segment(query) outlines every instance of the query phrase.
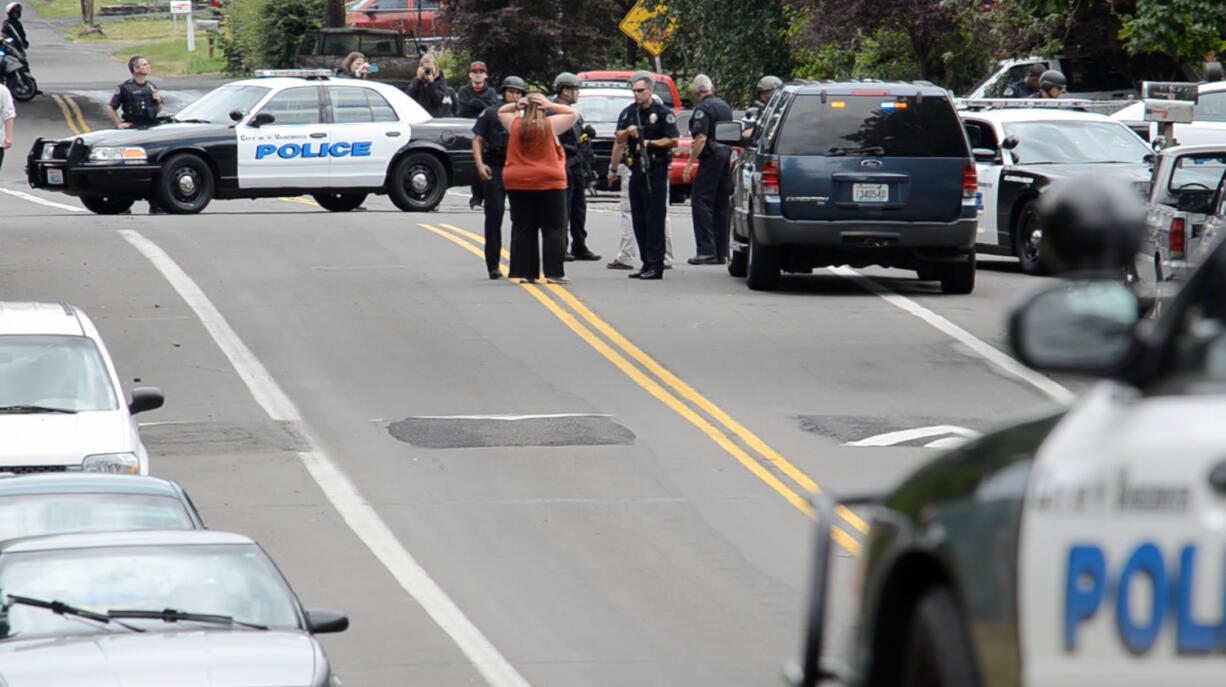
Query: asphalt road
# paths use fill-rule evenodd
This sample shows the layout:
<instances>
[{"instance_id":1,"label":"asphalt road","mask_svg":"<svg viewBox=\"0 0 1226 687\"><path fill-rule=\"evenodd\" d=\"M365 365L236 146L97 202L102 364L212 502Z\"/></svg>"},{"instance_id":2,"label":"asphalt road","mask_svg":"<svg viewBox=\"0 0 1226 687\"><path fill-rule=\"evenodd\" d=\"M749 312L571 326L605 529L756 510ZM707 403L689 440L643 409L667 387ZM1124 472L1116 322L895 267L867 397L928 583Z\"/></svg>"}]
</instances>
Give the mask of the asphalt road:
<instances>
[{"instance_id":1,"label":"asphalt road","mask_svg":"<svg viewBox=\"0 0 1226 687\"><path fill-rule=\"evenodd\" d=\"M688 205L671 212L678 266L659 282L637 282L597 263L568 263L569 288L488 281L478 250L482 215L467 209L465 189L453 189L438 213L398 213L384 197L370 199L365 213L329 214L303 199L217 201L198 217L132 215L106 218L75 211L76 199L28 189L21 168L33 137L70 134L58 95L72 95L89 129L106 126L89 84L47 79L42 96L20 109L17 144L0 171L0 299L74 302L95 319L127 385L159 385L167 396L166 408L140 416L154 474L181 481L212 528L247 532L269 550L306 605L347 610L352 629L322 641L349 685L779 685L779 666L798 651L814 526L802 496L808 487L855 492L892 485L939 449L925 447L1058 398L1062 387L1044 378L1021 376L982 356L1004 350L1005 313L1018 296L1045 283L1020 274L1011 261L984 260L974 294L950 297L900 271L870 270L785 277L779 293L753 293L721 267L684 265L693 250ZM605 197L589 214L590 246L609 259L620 234L615 199ZM840 519L839 579L845 578L862 536L855 516ZM840 595L835 614L845 628L849 596Z\"/></svg>"}]
</instances>

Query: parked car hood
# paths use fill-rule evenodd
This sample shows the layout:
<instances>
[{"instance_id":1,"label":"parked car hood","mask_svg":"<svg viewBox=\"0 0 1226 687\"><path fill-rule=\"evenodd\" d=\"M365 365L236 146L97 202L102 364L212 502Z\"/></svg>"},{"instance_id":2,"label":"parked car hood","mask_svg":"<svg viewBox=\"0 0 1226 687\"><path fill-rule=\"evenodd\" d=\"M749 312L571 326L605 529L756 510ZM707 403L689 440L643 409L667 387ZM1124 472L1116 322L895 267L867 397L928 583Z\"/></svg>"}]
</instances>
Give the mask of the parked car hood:
<instances>
[{"instance_id":1,"label":"parked car hood","mask_svg":"<svg viewBox=\"0 0 1226 687\"><path fill-rule=\"evenodd\" d=\"M0 444L0 467L19 465L79 465L86 455L121 452L136 452L138 440L129 417L122 408L111 411L90 411L73 414L0 414L0 437L6 437Z\"/></svg>"},{"instance_id":2,"label":"parked car hood","mask_svg":"<svg viewBox=\"0 0 1226 687\"><path fill-rule=\"evenodd\" d=\"M0 682L9 687L104 687L299 687L309 687L317 683L318 672L326 670L326 662L315 640L307 633L292 631L266 631L199 630L195 631L81 635L58 637L40 637L0 641Z\"/></svg>"},{"instance_id":3,"label":"parked car hood","mask_svg":"<svg viewBox=\"0 0 1226 687\"><path fill-rule=\"evenodd\" d=\"M1061 178L1083 176L1087 175L1120 177L1129 182L1149 182L1151 175L1150 168L1142 163L1125 163L1105 164L1101 163L1087 164L1082 163L1072 164L1059 163L1027 165L1023 163L1007 168L1006 174L1019 173L1028 173L1051 178Z\"/></svg>"}]
</instances>

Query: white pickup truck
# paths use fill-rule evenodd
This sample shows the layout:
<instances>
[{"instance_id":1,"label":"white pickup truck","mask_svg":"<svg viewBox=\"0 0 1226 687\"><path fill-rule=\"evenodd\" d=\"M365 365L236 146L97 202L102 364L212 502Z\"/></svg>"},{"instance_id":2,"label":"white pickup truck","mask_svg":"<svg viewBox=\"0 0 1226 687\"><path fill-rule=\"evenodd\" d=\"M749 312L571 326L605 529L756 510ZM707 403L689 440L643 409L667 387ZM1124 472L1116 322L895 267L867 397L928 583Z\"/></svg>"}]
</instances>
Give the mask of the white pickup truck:
<instances>
[{"instance_id":1,"label":"white pickup truck","mask_svg":"<svg viewBox=\"0 0 1226 687\"><path fill-rule=\"evenodd\" d=\"M1146 227L1136 259L1134 291L1143 302L1152 302L1155 314L1172 298L1218 238L1226 233L1226 220L1220 217L1223 203L1221 188L1226 166L1226 141L1221 143L1169 147L1156 154L1147 207ZM1206 231L1211 222L1214 226L1213 231Z\"/></svg>"}]
</instances>

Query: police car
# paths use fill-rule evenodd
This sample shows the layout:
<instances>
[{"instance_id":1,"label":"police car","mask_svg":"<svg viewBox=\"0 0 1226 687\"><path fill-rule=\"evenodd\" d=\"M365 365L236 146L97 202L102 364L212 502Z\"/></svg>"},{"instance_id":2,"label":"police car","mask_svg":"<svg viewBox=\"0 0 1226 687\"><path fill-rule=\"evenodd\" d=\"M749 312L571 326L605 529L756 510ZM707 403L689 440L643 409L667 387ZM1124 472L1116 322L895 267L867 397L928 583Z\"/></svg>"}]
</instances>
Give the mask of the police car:
<instances>
[{"instance_id":1,"label":"police car","mask_svg":"<svg viewBox=\"0 0 1226 687\"><path fill-rule=\"evenodd\" d=\"M877 503L856 576L858 620L847 656L822 644L830 632L823 612L835 586L827 584L835 509L831 498L817 498L821 520L813 599L803 662L788 669L791 683L808 687L825 678L853 685L1080 687L1221 684L1221 655L1226 649L1226 562L1222 532L1226 517L1226 339L1226 244L1221 244L1156 323L1139 322L1137 300L1118 279L1071 279L1034 293L1014 311L1010 324L1011 347L1023 363L1043 371L1078 374L1101 379L1070 406L1042 411L977 438L931 461L885 496L840 501ZM1085 193L1089 212L1110 215L1127 188L1111 200L1071 186L1070 195ZM1138 242L1110 249L1107 276L1125 267ZM1139 229L1145 212L1135 208L1128 223ZM1104 249L1090 240L1086 254Z\"/></svg>"},{"instance_id":2,"label":"police car","mask_svg":"<svg viewBox=\"0 0 1226 687\"><path fill-rule=\"evenodd\" d=\"M27 174L31 187L77 195L88 209L103 215L127 211L136 200L150 198L171 214L200 213L211 200L309 194L328 211L348 211L360 206L368 194L386 194L401 211L430 211L440 203L448 186L467 185L477 179L471 151L471 120L432 119L411 97L391 85L361 80L329 78L327 70L267 70L258 78L238 81L218 87L182 110L167 122L153 128L106 130L58 140L36 139L28 157Z\"/></svg>"},{"instance_id":3,"label":"police car","mask_svg":"<svg viewBox=\"0 0 1226 687\"><path fill-rule=\"evenodd\" d=\"M1041 194L1054 182L1087 174L1120 176L1128 180L1141 196L1147 195L1150 171L1146 158L1154 152L1126 125L1103 114L1080 110L1095 105L1085 100L959 100L960 114L975 156L980 210L976 247L980 253L1018 256L1022 270L1030 275L1046 272L1038 252L1043 229L1038 219L1037 202Z\"/></svg>"}]
</instances>

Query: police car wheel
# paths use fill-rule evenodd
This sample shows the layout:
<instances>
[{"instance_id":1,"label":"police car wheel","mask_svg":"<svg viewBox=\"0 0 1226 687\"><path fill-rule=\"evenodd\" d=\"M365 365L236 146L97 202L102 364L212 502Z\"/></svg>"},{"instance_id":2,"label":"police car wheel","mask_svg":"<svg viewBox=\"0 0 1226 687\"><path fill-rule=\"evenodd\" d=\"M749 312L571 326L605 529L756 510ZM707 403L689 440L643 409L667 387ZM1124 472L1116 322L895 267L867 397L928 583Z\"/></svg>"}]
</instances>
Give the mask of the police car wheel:
<instances>
[{"instance_id":1,"label":"police car wheel","mask_svg":"<svg viewBox=\"0 0 1226 687\"><path fill-rule=\"evenodd\" d=\"M778 288L782 263L781 248L776 246L762 246L757 240L752 231L750 231L748 256L747 282L748 288L752 290L774 290Z\"/></svg>"},{"instance_id":2,"label":"police car wheel","mask_svg":"<svg viewBox=\"0 0 1226 687\"><path fill-rule=\"evenodd\" d=\"M97 214L108 215L113 215L122 213L130 209L136 199L129 198L102 196L82 196L81 199L83 205L89 210Z\"/></svg>"},{"instance_id":3,"label":"police car wheel","mask_svg":"<svg viewBox=\"0 0 1226 687\"><path fill-rule=\"evenodd\" d=\"M410 154L400 161L393 172L389 189L389 195L394 204L403 211L427 212L436 208L442 200L448 186L447 173L442 163L435 155L419 152Z\"/></svg>"},{"instance_id":4,"label":"police car wheel","mask_svg":"<svg viewBox=\"0 0 1226 687\"><path fill-rule=\"evenodd\" d=\"M1041 260L1040 249L1040 244L1042 236L1042 227L1037 201L1028 201L1020 212L1012 236L1014 254L1018 257L1021 270L1025 273L1031 275L1042 275L1048 272Z\"/></svg>"},{"instance_id":5,"label":"police car wheel","mask_svg":"<svg viewBox=\"0 0 1226 687\"><path fill-rule=\"evenodd\" d=\"M899 683L901 687L977 687L980 683L973 656L970 639L953 594L948 587L940 586L929 590L919 599L912 613L902 651Z\"/></svg>"},{"instance_id":6,"label":"police car wheel","mask_svg":"<svg viewBox=\"0 0 1226 687\"><path fill-rule=\"evenodd\" d=\"M319 193L312 196L317 203L323 208L329 211L336 212L348 212L353 210L362 205L368 194L364 193Z\"/></svg>"},{"instance_id":7,"label":"police car wheel","mask_svg":"<svg viewBox=\"0 0 1226 687\"><path fill-rule=\"evenodd\" d=\"M178 154L173 156L164 163L155 182L155 197L159 205L169 213L180 214L193 214L202 211L211 201L213 193L213 175L207 163L197 156L190 154Z\"/></svg>"}]
</instances>

